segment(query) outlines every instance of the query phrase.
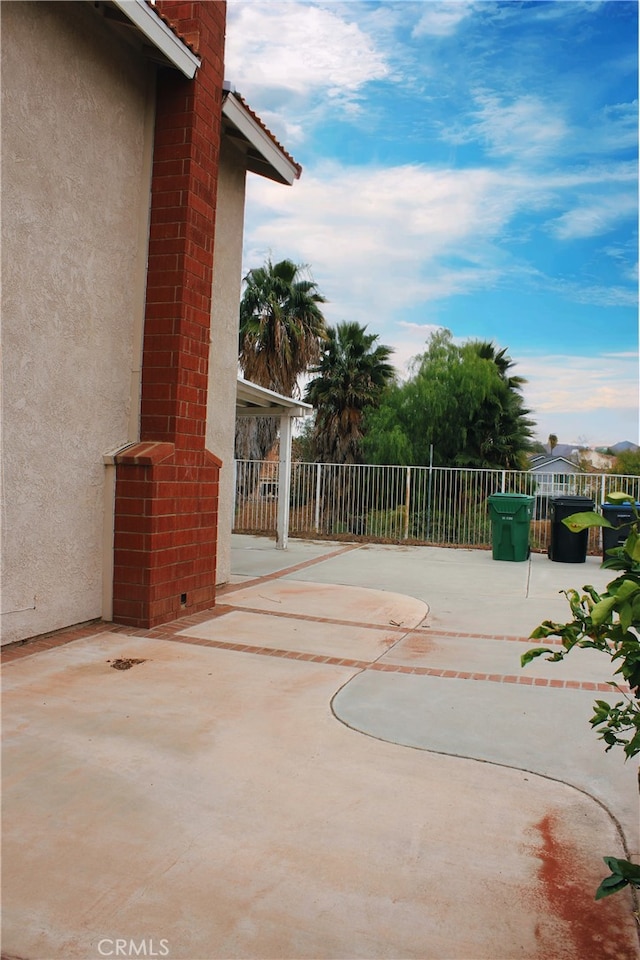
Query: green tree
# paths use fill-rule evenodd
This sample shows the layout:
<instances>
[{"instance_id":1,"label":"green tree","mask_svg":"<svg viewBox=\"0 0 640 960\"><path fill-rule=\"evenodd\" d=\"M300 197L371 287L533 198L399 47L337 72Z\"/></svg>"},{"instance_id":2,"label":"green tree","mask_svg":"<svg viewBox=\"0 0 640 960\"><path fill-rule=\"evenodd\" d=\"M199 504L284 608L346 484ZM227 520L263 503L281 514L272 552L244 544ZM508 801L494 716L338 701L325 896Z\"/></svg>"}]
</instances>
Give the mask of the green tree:
<instances>
[{"instance_id":1,"label":"green tree","mask_svg":"<svg viewBox=\"0 0 640 960\"><path fill-rule=\"evenodd\" d=\"M532 422L527 418L520 391L523 380L509 375L512 362L504 350L497 350L494 345L483 341L472 341L461 346L455 344L449 330L439 330L429 339L425 353L415 358L409 379L386 394L378 410L367 416L366 459L372 463L396 463L404 465L423 465L429 462L430 448L433 444L434 462L445 466L512 468L521 466L522 457L530 447Z\"/></svg>"},{"instance_id":2,"label":"green tree","mask_svg":"<svg viewBox=\"0 0 640 960\"><path fill-rule=\"evenodd\" d=\"M640 450L629 450L618 453L610 471L613 474L640 476Z\"/></svg>"},{"instance_id":3,"label":"green tree","mask_svg":"<svg viewBox=\"0 0 640 960\"><path fill-rule=\"evenodd\" d=\"M321 346L326 337L325 320L319 305L327 301L318 290L317 285L305 272L307 267L286 259L274 264L268 259L264 266L250 270L244 279L245 285L240 305L239 344L239 362L245 378L259 385L288 396L298 394L298 377L320 358ZM236 456L241 459L263 459L276 440L277 422L268 418L251 418L236 424Z\"/></svg>"},{"instance_id":4,"label":"green tree","mask_svg":"<svg viewBox=\"0 0 640 960\"><path fill-rule=\"evenodd\" d=\"M313 462L314 458L314 447L313 443L314 423L314 418L308 417L303 421L299 433L292 438L292 460L304 462Z\"/></svg>"},{"instance_id":5,"label":"green tree","mask_svg":"<svg viewBox=\"0 0 640 960\"><path fill-rule=\"evenodd\" d=\"M322 462L345 463L358 463L362 461L362 446L365 411L378 405L385 389L394 378L394 370L389 360L392 352L391 348L378 343L378 335L366 333L366 327L354 322L346 322L329 329L320 360L310 371L316 375L307 386L305 400L313 405L316 411L314 434L315 457Z\"/></svg>"}]
</instances>

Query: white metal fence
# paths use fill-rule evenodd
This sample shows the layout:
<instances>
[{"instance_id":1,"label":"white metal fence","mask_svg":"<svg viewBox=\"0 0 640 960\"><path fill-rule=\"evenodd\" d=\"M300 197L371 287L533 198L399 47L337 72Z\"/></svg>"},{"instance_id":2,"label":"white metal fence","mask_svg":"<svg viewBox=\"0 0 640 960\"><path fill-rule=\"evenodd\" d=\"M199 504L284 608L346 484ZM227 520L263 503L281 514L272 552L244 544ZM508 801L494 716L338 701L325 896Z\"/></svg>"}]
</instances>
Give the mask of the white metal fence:
<instances>
[{"instance_id":1,"label":"white metal fence","mask_svg":"<svg viewBox=\"0 0 640 960\"><path fill-rule=\"evenodd\" d=\"M347 465L294 462L292 466L289 535L295 537L396 542L407 541L424 544L477 547L491 547L491 526L488 509L488 497L494 493L521 493L536 496L535 510L531 528L531 545L534 550L547 550L550 538L549 501L552 496L565 495L589 497L597 509L610 491L623 490L640 502L640 477L597 474L535 474L525 471L361 465ZM236 492L234 532L275 534L276 527L279 463L269 461L236 461ZM600 553L600 532L596 529L590 532L589 553Z\"/></svg>"}]
</instances>

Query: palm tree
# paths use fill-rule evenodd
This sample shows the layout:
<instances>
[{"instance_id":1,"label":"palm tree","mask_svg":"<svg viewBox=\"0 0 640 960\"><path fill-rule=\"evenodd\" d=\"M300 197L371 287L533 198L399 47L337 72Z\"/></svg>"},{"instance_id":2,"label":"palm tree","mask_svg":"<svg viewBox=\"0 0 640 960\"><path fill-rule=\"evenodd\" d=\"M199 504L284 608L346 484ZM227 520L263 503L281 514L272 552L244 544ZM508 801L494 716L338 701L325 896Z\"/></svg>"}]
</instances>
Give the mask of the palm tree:
<instances>
[{"instance_id":1,"label":"palm tree","mask_svg":"<svg viewBox=\"0 0 640 960\"><path fill-rule=\"evenodd\" d=\"M298 394L298 377L319 359L322 344L326 337L324 318L319 305L326 302L312 279L302 276L307 267L286 259L274 264L268 259L264 266L250 270L244 279L245 287L240 305L239 346L239 362L245 378L259 385L288 396ZM268 418L251 418L236 425L236 456L240 459L263 459L276 441L277 423Z\"/></svg>"},{"instance_id":2,"label":"palm tree","mask_svg":"<svg viewBox=\"0 0 640 960\"><path fill-rule=\"evenodd\" d=\"M324 317L318 305L327 300L319 293L315 281L301 277L306 267L286 259L274 264L268 259L264 267L252 269L244 279L245 287L240 306L239 349L239 360L246 378L260 385L287 395L296 393L298 376L319 359L321 346L326 336Z\"/></svg>"},{"instance_id":3,"label":"palm tree","mask_svg":"<svg viewBox=\"0 0 640 960\"><path fill-rule=\"evenodd\" d=\"M313 405L316 411L314 443L317 458L323 462L344 463L359 463L362 459L363 418L366 409L378 406L384 389L394 378L394 369L389 360L392 348L377 343L378 335L366 333L366 327L354 322L345 322L327 330L327 338L320 361L310 372L318 375L307 386L305 400Z\"/></svg>"},{"instance_id":4,"label":"palm tree","mask_svg":"<svg viewBox=\"0 0 640 960\"><path fill-rule=\"evenodd\" d=\"M558 436L553 433L549 435L548 440L549 450L549 454L552 455L554 449L558 444Z\"/></svg>"},{"instance_id":5,"label":"palm tree","mask_svg":"<svg viewBox=\"0 0 640 960\"><path fill-rule=\"evenodd\" d=\"M507 355L507 348L497 349L492 341L471 341L469 347L482 359L494 364L499 377L499 389L486 397L481 411L475 419L469 433L469 457L464 465L487 467L503 467L516 470L521 464L523 454L531 447L532 429L536 424L526 416L532 411L525 407L521 391L527 380L509 373L515 362Z\"/></svg>"},{"instance_id":6,"label":"palm tree","mask_svg":"<svg viewBox=\"0 0 640 960\"><path fill-rule=\"evenodd\" d=\"M491 341L472 341L471 344L481 358L491 361L494 363L501 377L510 389L519 390L527 382L526 379L519 376L512 376L508 375L510 369L514 366L514 362L507 354L507 348L503 348L497 351L495 344Z\"/></svg>"}]
</instances>

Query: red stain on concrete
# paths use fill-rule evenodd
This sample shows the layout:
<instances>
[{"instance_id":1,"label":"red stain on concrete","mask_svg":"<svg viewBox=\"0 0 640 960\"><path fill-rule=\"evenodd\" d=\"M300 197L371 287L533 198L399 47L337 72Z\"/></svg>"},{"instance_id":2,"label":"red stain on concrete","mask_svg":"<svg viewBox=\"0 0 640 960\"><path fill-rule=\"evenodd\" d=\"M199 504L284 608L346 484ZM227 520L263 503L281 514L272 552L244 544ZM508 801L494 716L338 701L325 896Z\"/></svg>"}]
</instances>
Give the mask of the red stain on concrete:
<instances>
[{"instance_id":1,"label":"red stain on concrete","mask_svg":"<svg viewBox=\"0 0 640 960\"><path fill-rule=\"evenodd\" d=\"M413 632L403 640L399 651L403 657L414 659L418 659L428 654L432 654L439 645L427 632Z\"/></svg>"},{"instance_id":2,"label":"red stain on concrete","mask_svg":"<svg viewBox=\"0 0 640 960\"><path fill-rule=\"evenodd\" d=\"M598 851L588 856L566 837L567 829L562 830L558 817L548 813L534 826L539 835L538 855L541 861L538 873L544 910L557 922L557 938L554 945L553 960L638 960L640 953L637 928L633 917L631 896L624 892L596 902L594 898L596 889L606 870ZM540 955L541 960L551 960L547 941ZM600 864L603 870L598 873Z\"/></svg>"}]
</instances>

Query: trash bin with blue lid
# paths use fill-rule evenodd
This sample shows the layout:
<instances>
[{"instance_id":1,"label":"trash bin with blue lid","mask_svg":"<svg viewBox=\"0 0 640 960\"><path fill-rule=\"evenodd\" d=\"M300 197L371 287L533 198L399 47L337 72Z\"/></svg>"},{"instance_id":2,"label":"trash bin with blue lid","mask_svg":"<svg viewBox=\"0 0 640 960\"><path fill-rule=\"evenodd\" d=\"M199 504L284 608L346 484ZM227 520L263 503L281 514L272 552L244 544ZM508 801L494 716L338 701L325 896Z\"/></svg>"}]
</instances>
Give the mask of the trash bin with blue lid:
<instances>
[{"instance_id":1,"label":"trash bin with blue lid","mask_svg":"<svg viewBox=\"0 0 640 960\"><path fill-rule=\"evenodd\" d=\"M492 523L492 551L494 560L525 562L530 554L529 538L530 524L533 514L535 498L529 495L512 493L495 493L488 498L490 516Z\"/></svg>"},{"instance_id":2,"label":"trash bin with blue lid","mask_svg":"<svg viewBox=\"0 0 640 960\"><path fill-rule=\"evenodd\" d=\"M602 546L603 560L607 559L607 551L624 544L631 530L631 525L636 519L631 502L617 504L603 503L601 507L602 514L616 529L602 527ZM636 503L636 509L640 512L640 503Z\"/></svg>"},{"instance_id":3,"label":"trash bin with blue lid","mask_svg":"<svg viewBox=\"0 0 640 960\"><path fill-rule=\"evenodd\" d=\"M589 533L588 528L576 533L572 532L562 521L575 513L593 512L595 508L594 499L583 496L570 496L555 496L550 498L551 537L548 552L549 559L556 562L573 563L585 563L587 554Z\"/></svg>"}]
</instances>

